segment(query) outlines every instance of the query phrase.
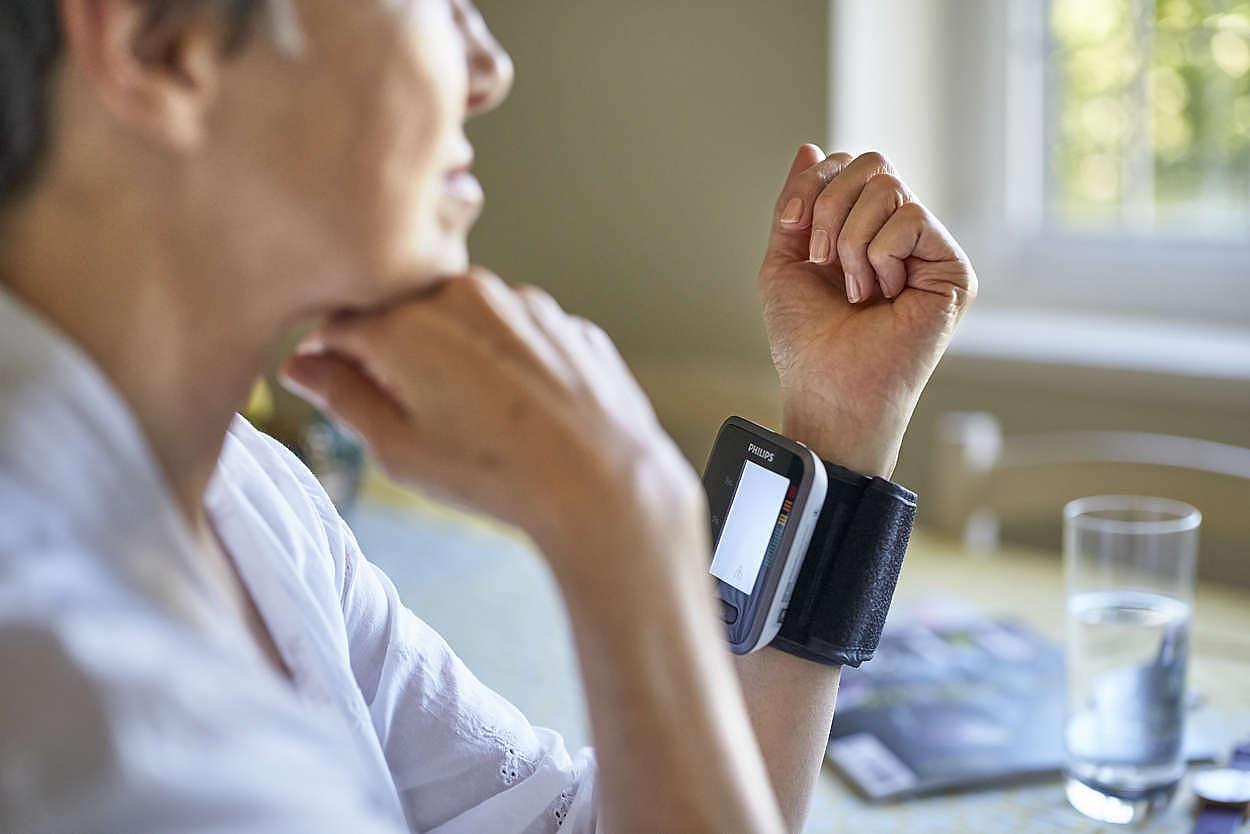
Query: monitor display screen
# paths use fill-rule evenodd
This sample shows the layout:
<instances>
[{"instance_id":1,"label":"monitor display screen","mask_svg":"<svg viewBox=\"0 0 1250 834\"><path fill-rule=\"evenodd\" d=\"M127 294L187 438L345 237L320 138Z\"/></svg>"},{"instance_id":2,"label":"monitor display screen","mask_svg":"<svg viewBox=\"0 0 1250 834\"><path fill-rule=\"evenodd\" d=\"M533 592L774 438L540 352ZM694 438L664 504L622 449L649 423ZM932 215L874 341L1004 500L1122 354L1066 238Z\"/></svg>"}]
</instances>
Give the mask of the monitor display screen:
<instances>
[{"instance_id":1,"label":"monitor display screen","mask_svg":"<svg viewBox=\"0 0 1250 834\"><path fill-rule=\"evenodd\" d=\"M743 465L714 553L711 569L711 574L747 595L752 592L769 546L777 530L790 487L790 479L746 459Z\"/></svg>"}]
</instances>

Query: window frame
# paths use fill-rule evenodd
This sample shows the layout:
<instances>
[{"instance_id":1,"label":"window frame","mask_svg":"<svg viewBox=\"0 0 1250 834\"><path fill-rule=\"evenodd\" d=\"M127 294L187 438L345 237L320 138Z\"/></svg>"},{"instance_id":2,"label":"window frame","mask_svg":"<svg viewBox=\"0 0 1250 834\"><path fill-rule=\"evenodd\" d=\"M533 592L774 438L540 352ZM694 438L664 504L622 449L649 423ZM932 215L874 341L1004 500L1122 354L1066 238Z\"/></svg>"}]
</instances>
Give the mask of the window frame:
<instances>
[{"instance_id":1,"label":"window frame","mask_svg":"<svg viewBox=\"0 0 1250 834\"><path fill-rule=\"evenodd\" d=\"M1047 23L1054 0L1009 0L1008 30L1001 43L1015 46L997 50L1006 84L1004 108L1004 174L1008 196L1009 241L1002 255L1013 291L1022 303L1058 302L1066 306L1094 304L1108 313L1245 324L1250 318L1250 241L1212 240L1131 232L1085 233L1061 229L1047 217L1050 181L1049 143L1054 142L1058 105ZM1041 109L1029 104L1041 100ZM1014 164L1008 160L1029 160Z\"/></svg>"}]
</instances>

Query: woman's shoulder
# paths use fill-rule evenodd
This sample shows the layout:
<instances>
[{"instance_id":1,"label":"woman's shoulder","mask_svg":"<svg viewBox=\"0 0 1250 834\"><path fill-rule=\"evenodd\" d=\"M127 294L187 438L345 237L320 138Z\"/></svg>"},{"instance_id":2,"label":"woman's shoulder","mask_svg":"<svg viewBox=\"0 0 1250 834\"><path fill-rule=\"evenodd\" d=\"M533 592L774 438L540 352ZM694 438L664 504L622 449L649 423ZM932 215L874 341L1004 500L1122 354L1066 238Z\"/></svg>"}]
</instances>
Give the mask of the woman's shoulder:
<instances>
[{"instance_id":1,"label":"woman's shoulder","mask_svg":"<svg viewBox=\"0 0 1250 834\"><path fill-rule=\"evenodd\" d=\"M256 428L242 416L236 416L227 435L207 503L211 515L246 513L251 521L267 528L270 535L300 571L323 572L327 567L332 570L336 584L340 584L344 561L349 544L346 526L330 498L315 476L292 451L277 440Z\"/></svg>"}]
</instances>

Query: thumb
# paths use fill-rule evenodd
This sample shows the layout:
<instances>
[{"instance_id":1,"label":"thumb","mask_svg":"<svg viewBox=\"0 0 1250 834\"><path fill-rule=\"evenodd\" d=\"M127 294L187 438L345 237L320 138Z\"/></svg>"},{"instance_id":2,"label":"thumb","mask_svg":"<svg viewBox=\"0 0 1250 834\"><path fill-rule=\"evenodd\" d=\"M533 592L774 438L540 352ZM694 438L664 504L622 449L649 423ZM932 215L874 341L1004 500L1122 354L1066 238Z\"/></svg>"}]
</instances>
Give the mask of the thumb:
<instances>
[{"instance_id":1,"label":"thumb","mask_svg":"<svg viewBox=\"0 0 1250 834\"><path fill-rule=\"evenodd\" d=\"M360 365L340 355L328 352L296 355L287 360L280 370L279 378L284 386L297 396L330 413L359 434L377 451L391 447L409 430L410 418L400 404L369 376Z\"/></svg>"},{"instance_id":2,"label":"thumb","mask_svg":"<svg viewBox=\"0 0 1250 834\"><path fill-rule=\"evenodd\" d=\"M800 174L819 163L827 157L824 151L814 143L806 143L799 148L794 159L786 181L790 182Z\"/></svg>"},{"instance_id":3,"label":"thumb","mask_svg":"<svg viewBox=\"0 0 1250 834\"><path fill-rule=\"evenodd\" d=\"M801 146L796 153L773 208L769 238L764 263L789 263L808 260L812 219L816 199L830 179L851 159L842 153L827 158L819 146L809 143Z\"/></svg>"}]
</instances>

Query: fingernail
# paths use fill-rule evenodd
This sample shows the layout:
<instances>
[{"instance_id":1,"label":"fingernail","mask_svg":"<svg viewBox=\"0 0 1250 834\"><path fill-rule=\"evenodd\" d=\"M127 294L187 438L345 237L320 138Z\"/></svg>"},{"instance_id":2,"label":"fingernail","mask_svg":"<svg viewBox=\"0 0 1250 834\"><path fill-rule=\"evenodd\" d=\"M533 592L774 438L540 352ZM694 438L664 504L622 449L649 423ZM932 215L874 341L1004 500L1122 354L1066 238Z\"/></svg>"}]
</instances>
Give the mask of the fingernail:
<instances>
[{"instance_id":1,"label":"fingernail","mask_svg":"<svg viewBox=\"0 0 1250 834\"><path fill-rule=\"evenodd\" d=\"M799 222L802 216L803 206L802 200L798 197L794 197L789 200L784 209L780 219L782 223L791 224Z\"/></svg>"},{"instance_id":2,"label":"fingernail","mask_svg":"<svg viewBox=\"0 0 1250 834\"><path fill-rule=\"evenodd\" d=\"M812 234L810 245L809 260L814 263L824 263L828 260L830 248L830 242L829 237L826 231L822 229L817 229Z\"/></svg>"},{"instance_id":3,"label":"fingernail","mask_svg":"<svg viewBox=\"0 0 1250 834\"><path fill-rule=\"evenodd\" d=\"M326 348L324 341L319 334L309 334L302 339L297 345L294 352L296 356L305 356L324 353Z\"/></svg>"},{"instance_id":4,"label":"fingernail","mask_svg":"<svg viewBox=\"0 0 1250 834\"><path fill-rule=\"evenodd\" d=\"M323 405L320 394L309 384L314 383L318 368L303 367L300 372L303 379L296 379L286 367L279 372L278 379L284 388L299 397L316 405Z\"/></svg>"},{"instance_id":5,"label":"fingernail","mask_svg":"<svg viewBox=\"0 0 1250 834\"><path fill-rule=\"evenodd\" d=\"M848 273L844 273L847 296L850 303L855 304L861 300L861 293L857 279L852 275Z\"/></svg>"}]
</instances>

